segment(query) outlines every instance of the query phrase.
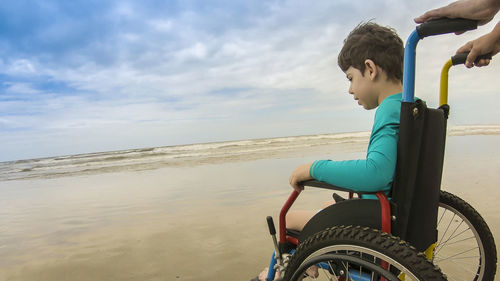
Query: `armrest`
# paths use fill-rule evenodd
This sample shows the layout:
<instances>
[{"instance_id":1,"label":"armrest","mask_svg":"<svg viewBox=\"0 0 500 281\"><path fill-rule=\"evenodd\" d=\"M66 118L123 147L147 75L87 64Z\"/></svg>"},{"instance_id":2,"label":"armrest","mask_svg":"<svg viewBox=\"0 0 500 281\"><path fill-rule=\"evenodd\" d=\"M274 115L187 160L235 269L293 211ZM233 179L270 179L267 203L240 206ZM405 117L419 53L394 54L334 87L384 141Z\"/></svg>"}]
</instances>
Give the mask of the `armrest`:
<instances>
[{"instance_id":1,"label":"armrest","mask_svg":"<svg viewBox=\"0 0 500 281\"><path fill-rule=\"evenodd\" d=\"M300 183L304 186L307 186L319 188L348 192L360 194L376 194L377 192L378 191L373 192L359 191L357 191L347 188L335 186L327 183L315 180L307 180Z\"/></svg>"}]
</instances>

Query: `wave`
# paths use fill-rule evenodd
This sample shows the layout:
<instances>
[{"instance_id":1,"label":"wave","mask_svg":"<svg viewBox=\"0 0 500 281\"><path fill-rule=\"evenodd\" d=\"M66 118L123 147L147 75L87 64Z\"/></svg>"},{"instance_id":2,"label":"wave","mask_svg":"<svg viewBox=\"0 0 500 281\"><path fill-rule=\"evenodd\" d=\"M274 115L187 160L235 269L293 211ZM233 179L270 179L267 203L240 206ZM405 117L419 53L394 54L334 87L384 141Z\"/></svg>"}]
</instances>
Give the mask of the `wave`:
<instances>
[{"instance_id":1,"label":"wave","mask_svg":"<svg viewBox=\"0 0 500 281\"><path fill-rule=\"evenodd\" d=\"M154 169L167 166L188 165L193 165L197 163L224 162L267 158L271 155L301 151L327 145L338 145L338 151L353 149L362 149L361 144L365 148L371 132L349 132L347 133L324 134L243 140L158 147L133 149L126 150L62 156L37 159L30 159L0 163L0 181L39 178L56 177L83 174L108 172L113 171ZM500 135L500 125L469 125L448 127L448 135L452 136L475 135ZM352 144L359 145L354 148L347 146Z\"/></svg>"},{"instance_id":2,"label":"wave","mask_svg":"<svg viewBox=\"0 0 500 281\"><path fill-rule=\"evenodd\" d=\"M448 129L448 135L454 136L465 135L493 135L500 134L500 125L464 125L462 126L455 126Z\"/></svg>"}]
</instances>

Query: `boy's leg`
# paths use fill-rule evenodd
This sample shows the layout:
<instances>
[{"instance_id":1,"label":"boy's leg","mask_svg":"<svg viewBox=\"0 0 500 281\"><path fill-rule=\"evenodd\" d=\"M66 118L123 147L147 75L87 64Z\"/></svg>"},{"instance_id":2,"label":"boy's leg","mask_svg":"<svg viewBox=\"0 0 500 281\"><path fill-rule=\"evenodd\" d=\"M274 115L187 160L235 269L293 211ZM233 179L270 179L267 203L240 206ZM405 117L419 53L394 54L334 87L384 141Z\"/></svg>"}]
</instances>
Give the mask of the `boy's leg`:
<instances>
[{"instance_id":1,"label":"boy's leg","mask_svg":"<svg viewBox=\"0 0 500 281\"><path fill-rule=\"evenodd\" d=\"M331 205L335 204L337 202L334 200L328 200L330 201L326 201L322 206L321 209L324 209Z\"/></svg>"},{"instance_id":2,"label":"boy's leg","mask_svg":"<svg viewBox=\"0 0 500 281\"><path fill-rule=\"evenodd\" d=\"M294 211L289 211L286 215L286 223L287 229L302 231L302 230L305 225L317 212L318 211L310 210L296 210Z\"/></svg>"},{"instance_id":3,"label":"boy's leg","mask_svg":"<svg viewBox=\"0 0 500 281\"><path fill-rule=\"evenodd\" d=\"M318 213L318 211L310 210L298 210L294 211L289 211L286 216L286 223L287 229L302 231L302 230L306 224L312 217ZM324 209L329 206L335 204L335 200L331 200L326 202L322 205L321 209Z\"/></svg>"}]
</instances>

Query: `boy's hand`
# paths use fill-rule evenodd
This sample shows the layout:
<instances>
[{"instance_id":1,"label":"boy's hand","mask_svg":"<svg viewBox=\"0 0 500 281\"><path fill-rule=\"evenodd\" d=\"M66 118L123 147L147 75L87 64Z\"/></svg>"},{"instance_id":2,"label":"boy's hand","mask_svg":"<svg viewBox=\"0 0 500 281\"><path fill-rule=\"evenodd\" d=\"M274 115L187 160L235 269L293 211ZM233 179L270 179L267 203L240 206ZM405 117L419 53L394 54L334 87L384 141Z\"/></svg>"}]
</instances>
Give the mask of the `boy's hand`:
<instances>
[{"instance_id":1,"label":"boy's hand","mask_svg":"<svg viewBox=\"0 0 500 281\"><path fill-rule=\"evenodd\" d=\"M290 184L297 192L302 192L300 191L304 190L304 186L303 186L298 183L308 180L313 179L310 175L310 170L312 163L308 163L310 164L306 164L298 166L292 173L289 180Z\"/></svg>"}]
</instances>

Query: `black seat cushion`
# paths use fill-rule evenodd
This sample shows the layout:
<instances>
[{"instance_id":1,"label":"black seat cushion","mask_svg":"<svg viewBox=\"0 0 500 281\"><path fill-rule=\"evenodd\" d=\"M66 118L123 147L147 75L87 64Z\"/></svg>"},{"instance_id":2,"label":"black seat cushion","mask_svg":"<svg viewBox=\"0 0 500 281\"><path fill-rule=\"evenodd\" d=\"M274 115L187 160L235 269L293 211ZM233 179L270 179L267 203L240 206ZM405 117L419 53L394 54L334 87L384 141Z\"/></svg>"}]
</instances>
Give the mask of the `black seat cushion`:
<instances>
[{"instance_id":1,"label":"black seat cushion","mask_svg":"<svg viewBox=\"0 0 500 281\"><path fill-rule=\"evenodd\" d=\"M378 200L366 199L351 199L349 200L341 201L326 208L317 213L304 227L299 237L299 243L307 239L308 237L329 227L341 225L350 225L365 226L377 229L381 229L381 215L380 204Z\"/></svg>"}]
</instances>

